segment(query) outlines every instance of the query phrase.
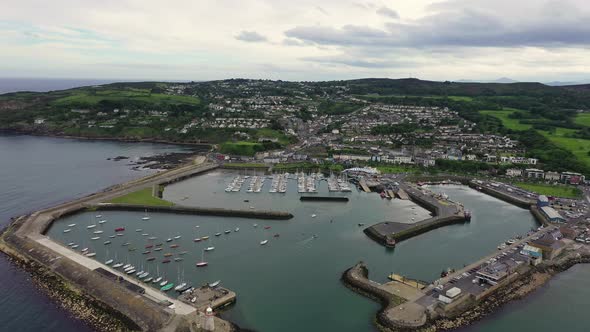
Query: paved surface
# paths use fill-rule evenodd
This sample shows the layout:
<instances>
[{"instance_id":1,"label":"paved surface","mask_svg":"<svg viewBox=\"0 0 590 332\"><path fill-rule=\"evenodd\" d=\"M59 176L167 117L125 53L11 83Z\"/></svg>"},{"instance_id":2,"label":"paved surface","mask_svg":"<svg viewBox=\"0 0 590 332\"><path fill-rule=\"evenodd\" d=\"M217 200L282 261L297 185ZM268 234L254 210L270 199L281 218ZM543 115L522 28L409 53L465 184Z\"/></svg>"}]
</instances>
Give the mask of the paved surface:
<instances>
[{"instance_id":1,"label":"paved surface","mask_svg":"<svg viewBox=\"0 0 590 332\"><path fill-rule=\"evenodd\" d=\"M424 293L418 289L402 283L396 281L392 281L381 285L381 288L389 292L407 300L408 301L414 301L420 297L424 296Z\"/></svg>"},{"instance_id":2,"label":"paved surface","mask_svg":"<svg viewBox=\"0 0 590 332\"><path fill-rule=\"evenodd\" d=\"M37 240L37 242L49 248L63 257L65 257L92 270L94 270L100 267L114 274L123 278L129 282L141 287L145 289L145 296L157 302L168 301L174 304L175 307L174 312L180 315L187 315L196 312L195 308L180 301L170 297L163 293L138 281L119 271L103 264L91 258L82 255L74 251L60 245L46 237Z\"/></svg>"}]
</instances>

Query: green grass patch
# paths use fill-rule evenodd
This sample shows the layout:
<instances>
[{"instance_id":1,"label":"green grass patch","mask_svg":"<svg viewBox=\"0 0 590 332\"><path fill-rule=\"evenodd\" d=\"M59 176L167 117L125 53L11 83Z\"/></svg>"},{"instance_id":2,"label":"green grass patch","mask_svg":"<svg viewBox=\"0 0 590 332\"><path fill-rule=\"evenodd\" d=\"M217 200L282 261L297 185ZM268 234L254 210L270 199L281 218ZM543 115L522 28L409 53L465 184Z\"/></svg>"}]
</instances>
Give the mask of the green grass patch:
<instances>
[{"instance_id":1,"label":"green grass patch","mask_svg":"<svg viewBox=\"0 0 590 332\"><path fill-rule=\"evenodd\" d=\"M576 130L572 129L562 128L556 128L555 133L551 133L546 131L540 131L543 135L558 146L568 150L574 154L578 160L583 161L586 165L590 166L590 140L579 138L566 137L567 135L575 133Z\"/></svg>"},{"instance_id":2,"label":"green grass patch","mask_svg":"<svg viewBox=\"0 0 590 332\"><path fill-rule=\"evenodd\" d=\"M376 169L380 171L381 173L386 174L408 173L415 174L419 172L417 168L405 166L397 165L394 165L390 166L376 166Z\"/></svg>"},{"instance_id":3,"label":"green grass patch","mask_svg":"<svg viewBox=\"0 0 590 332\"><path fill-rule=\"evenodd\" d=\"M258 143L242 141L237 142L226 142L220 145L220 152L226 154L238 155L245 156L254 156L256 152L263 151L264 147L262 144Z\"/></svg>"},{"instance_id":4,"label":"green grass patch","mask_svg":"<svg viewBox=\"0 0 590 332\"><path fill-rule=\"evenodd\" d=\"M146 188L132 193L112 199L109 203L122 204L144 205L151 206L173 206L174 203L152 196L152 188Z\"/></svg>"},{"instance_id":5,"label":"green grass patch","mask_svg":"<svg viewBox=\"0 0 590 332\"><path fill-rule=\"evenodd\" d=\"M578 113L574 119L574 123L585 126L590 127L590 113L580 113L579 115Z\"/></svg>"},{"instance_id":6,"label":"green grass patch","mask_svg":"<svg viewBox=\"0 0 590 332\"><path fill-rule=\"evenodd\" d=\"M572 186L566 185L557 185L541 184L533 183L517 182L513 184L523 189L540 194L557 197L570 198L579 198L581 195L581 191L577 188Z\"/></svg>"},{"instance_id":7,"label":"green grass patch","mask_svg":"<svg viewBox=\"0 0 590 332\"><path fill-rule=\"evenodd\" d=\"M55 106L59 106L66 107L72 105L84 105L89 107L94 106L103 101L119 102L124 101L136 101L153 104L181 104L198 105L200 102L199 98L181 95L172 95L157 93L152 93L148 90L140 89L127 89L125 90L73 90L71 95L54 100L51 104Z\"/></svg>"},{"instance_id":8,"label":"green grass patch","mask_svg":"<svg viewBox=\"0 0 590 332\"><path fill-rule=\"evenodd\" d=\"M505 109L503 110L483 110L479 111L479 113L492 116L497 118L501 120L503 125L507 128L512 130L516 130L520 131L525 130L532 128L532 125L528 124L522 124L519 119L513 119L508 116L511 114L517 112L523 112L523 111L512 109Z\"/></svg>"},{"instance_id":9,"label":"green grass patch","mask_svg":"<svg viewBox=\"0 0 590 332\"><path fill-rule=\"evenodd\" d=\"M260 163L227 163L223 164L224 169L225 168L268 168L268 166L264 164Z\"/></svg>"}]
</instances>

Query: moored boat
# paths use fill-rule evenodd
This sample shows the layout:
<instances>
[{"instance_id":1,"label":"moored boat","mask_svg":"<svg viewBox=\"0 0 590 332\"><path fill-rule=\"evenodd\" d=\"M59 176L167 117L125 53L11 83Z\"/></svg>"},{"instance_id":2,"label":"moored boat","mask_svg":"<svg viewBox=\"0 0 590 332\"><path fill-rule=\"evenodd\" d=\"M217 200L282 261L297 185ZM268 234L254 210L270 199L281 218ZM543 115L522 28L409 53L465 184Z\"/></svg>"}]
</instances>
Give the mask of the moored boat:
<instances>
[{"instance_id":1,"label":"moored boat","mask_svg":"<svg viewBox=\"0 0 590 332\"><path fill-rule=\"evenodd\" d=\"M268 242L268 240L264 240L260 242L260 245L266 245Z\"/></svg>"}]
</instances>

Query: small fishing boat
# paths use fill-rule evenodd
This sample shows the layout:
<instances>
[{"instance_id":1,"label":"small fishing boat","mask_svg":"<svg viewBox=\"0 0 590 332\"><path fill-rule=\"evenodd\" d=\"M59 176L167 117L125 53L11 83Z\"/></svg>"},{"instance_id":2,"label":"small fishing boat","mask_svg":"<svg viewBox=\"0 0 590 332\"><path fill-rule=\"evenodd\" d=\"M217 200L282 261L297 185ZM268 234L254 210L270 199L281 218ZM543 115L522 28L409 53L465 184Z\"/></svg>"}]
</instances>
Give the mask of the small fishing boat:
<instances>
[{"instance_id":1,"label":"small fishing boat","mask_svg":"<svg viewBox=\"0 0 590 332\"><path fill-rule=\"evenodd\" d=\"M225 230L224 233L226 234L230 234L231 232L231 230Z\"/></svg>"},{"instance_id":2,"label":"small fishing boat","mask_svg":"<svg viewBox=\"0 0 590 332\"><path fill-rule=\"evenodd\" d=\"M125 264L123 267L124 271L125 270L132 265L130 264Z\"/></svg>"},{"instance_id":3,"label":"small fishing boat","mask_svg":"<svg viewBox=\"0 0 590 332\"><path fill-rule=\"evenodd\" d=\"M124 236L124 233L117 233L116 236Z\"/></svg>"},{"instance_id":4,"label":"small fishing boat","mask_svg":"<svg viewBox=\"0 0 590 332\"><path fill-rule=\"evenodd\" d=\"M217 281L208 284L209 287L214 288L218 286L220 284L221 280L217 280Z\"/></svg>"},{"instance_id":5,"label":"small fishing boat","mask_svg":"<svg viewBox=\"0 0 590 332\"><path fill-rule=\"evenodd\" d=\"M202 239L200 238L196 238L192 241L196 242L200 242Z\"/></svg>"},{"instance_id":6,"label":"small fishing boat","mask_svg":"<svg viewBox=\"0 0 590 332\"><path fill-rule=\"evenodd\" d=\"M239 232L240 228L238 227L239 228L235 228L234 232Z\"/></svg>"},{"instance_id":7,"label":"small fishing boat","mask_svg":"<svg viewBox=\"0 0 590 332\"><path fill-rule=\"evenodd\" d=\"M177 290L177 292L182 293L186 292L187 291L193 287L189 285L185 285L185 286Z\"/></svg>"},{"instance_id":8,"label":"small fishing boat","mask_svg":"<svg viewBox=\"0 0 590 332\"><path fill-rule=\"evenodd\" d=\"M196 263L196 267L204 267L208 265L208 262L203 261L201 262Z\"/></svg>"},{"instance_id":9,"label":"small fishing boat","mask_svg":"<svg viewBox=\"0 0 590 332\"><path fill-rule=\"evenodd\" d=\"M97 218L102 218L102 215L100 214L95 216Z\"/></svg>"},{"instance_id":10,"label":"small fishing boat","mask_svg":"<svg viewBox=\"0 0 590 332\"><path fill-rule=\"evenodd\" d=\"M88 257L92 257L96 256L96 253L92 252L94 253L87 253L84 255Z\"/></svg>"},{"instance_id":11,"label":"small fishing boat","mask_svg":"<svg viewBox=\"0 0 590 332\"><path fill-rule=\"evenodd\" d=\"M95 234L101 234L105 231L99 230L92 232Z\"/></svg>"},{"instance_id":12,"label":"small fishing boat","mask_svg":"<svg viewBox=\"0 0 590 332\"><path fill-rule=\"evenodd\" d=\"M121 232L125 231L125 228L123 227L117 227L119 228L115 228L115 232Z\"/></svg>"},{"instance_id":13,"label":"small fishing boat","mask_svg":"<svg viewBox=\"0 0 590 332\"><path fill-rule=\"evenodd\" d=\"M149 257L148 256L147 261L154 261L155 259L155 257Z\"/></svg>"},{"instance_id":14,"label":"small fishing boat","mask_svg":"<svg viewBox=\"0 0 590 332\"><path fill-rule=\"evenodd\" d=\"M97 240L101 238L97 236L98 237L92 237L91 240Z\"/></svg>"},{"instance_id":15,"label":"small fishing boat","mask_svg":"<svg viewBox=\"0 0 590 332\"><path fill-rule=\"evenodd\" d=\"M137 277L140 279L143 279L147 277L150 273L149 272L145 272L141 274Z\"/></svg>"},{"instance_id":16,"label":"small fishing boat","mask_svg":"<svg viewBox=\"0 0 590 332\"><path fill-rule=\"evenodd\" d=\"M266 245L268 242L268 240L264 240L260 242L260 245Z\"/></svg>"},{"instance_id":17,"label":"small fishing boat","mask_svg":"<svg viewBox=\"0 0 590 332\"><path fill-rule=\"evenodd\" d=\"M212 251L216 248L212 246L210 247L208 247L203 250L207 251Z\"/></svg>"},{"instance_id":18,"label":"small fishing boat","mask_svg":"<svg viewBox=\"0 0 590 332\"><path fill-rule=\"evenodd\" d=\"M141 227L140 229L136 229L136 232L141 232L142 231Z\"/></svg>"},{"instance_id":19,"label":"small fishing boat","mask_svg":"<svg viewBox=\"0 0 590 332\"><path fill-rule=\"evenodd\" d=\"M163 291L167 291L174 287L174 284L173 283L169 283L162 287L161 288L160 290Z\"/></svg>"},{"instance_id":20,"label":"small fishing boat","mask_svg":"<svg viewBox=\"0 0 590 332\"><path fill-rule=\"evenodd\" d=\"M97 225L94 224L92 225L87 226L87 229L91 229L96 227Z\"/></svg>"},{"instance_id":21,"label":"small fishing boat","mask_svg":"<svg viewBox=\"0 0 590 332\"><path fill-rule=\"evenodd\" d=\"M223 233L218 233L220 232L213 234L216 236L221 236L222 234Z\"/></svg>"},{"instance_id":22,"label":"small fishing boat","mask_svg":"<svg viewBox=\"0 0 590 332\"><path fill-rule=\"evenodd\" d=\"M104 242L104 245L107 245L111 244L111 241L108 240Z\"/></svg>"},{"instance_id":23,"label":"small fishing boat","mask_svg":"<svg viewBox=\"0 0 590 332\"><path fill-rule=\"evenodd\" d=\"M76 223L71 223L73 224L69 224L68 227L72 228L72 227L76 226Z\"/></svg>"},{"instance_id":24,"label":"small fishing boat","mask_svg":"<svg viewBox=\"0 0 590 332\"><path fill-rule=\"evenodd\" d=\"M137 271L136 276L138 276L142 275L142 274L146 271L142 270L138 272Z\"/></svg>"},{"instance_id":25,"label":"small fishing boat","mask_svg":"<svg viewBox=\"0 0 590 332\"><path fill-rule=\"evenodd\" d=\"M361 227L365 225L364 223L358 223L358 226Z\"/></svg>"},{"instance_id":26,"label":"small fishing boat","mask_svg":"<svg viewBox=\"0 0 590 332\"><path fill-rule=\"evenodd\" d=\"M147 233L143 233L142 236L149 236L149 234Z\"/></svg>"},{"instance_id":27,"label":"small fishing boat","mask_svg":"<svg viewBox=\"0 0 590 332\"><path fill-rule=\"evenodd\" d=\"M132 247L127 250L131 251L135 251L137 249L134 247Z\"/></svg>"},{"instance_id":28,"label":"small fishing boat","mask_svg":"<svg viewBox=\"0 0 590 332\"><path fill-rule=\"evenodd\" d=\"M86 252L90 249L87 247L85 248L84 248L80 251L82 252Z\"/></svg>"},{"instance_id":29,"label":"small fishing boat","mask_svg":"<svg viewBox=\"0 0 590 332\"><path fill-rule=\"evenodd\" d=\"M209 236L204 236L200 238L202 239L200 240L208 240L209 238Z\"/></svg>"},{"instance_id":30,"label":"small fishing boat","mask_svg":"<svg viewBox=\"0 0 590 332\"><path fill-rule=\"evenodd\" d=\"M136 270L134 269L132 269L126 272L129 276L130 275L136 272Z\"/></svg>"},{"instance_id":31,"label":"small fishing boat","mask_svg":"<svg viewBox=\"0 0 590 332\"><path fill-rule=\"evenodd\" d=\"M145 251L141 254L143 254L146 255L151 253L151 251L149 250Z\"/></svg>"},{"instance_id":32,"label":"small fishing boat","mask_svg":"<svg viewBox=\"0 0 590 332\"><path fill-rule=\"evenodd\" d=\"M144 278L143 282L148 283L152 281L153 277L149 277L145 279Z\"/></svg>"},{"instance_id":33,"label":"small fishing boat","mask_svg":"<svg viewBox=\"0 0 590 332\"><path fill-rule=\"evenodd\" d=\"M97 223L102 224L103 224L107 222L107 220L101 220Z\"/></svg>"},{"instance_id":34,"label":"small fishing boat","mask_svg":"<svg viewBox=\"0 0 590 332\"><path fill-rule=\"evenodd\" d=\"M74 245L70 248L75 249L79 247L80 246L76 244Z\"/></svg>"},{"instance_id":35,"label":"small fishing boat","mask_svg":"<svg viewBox=\"0 0 590 332\"><path fill-rule=\"evenodd\" d=\"M166 259L161 262L165 264L167 263L170 263L172 261L170 259Z\"/></svg>"},{"instance_id":36,"label":"small fishing boat","mask_svg":"<svg viewBox=\"0 0 590 332\"><path fill-rule=\"evenodd\" d=\"M109 235L109 238L114 238L117 236L113 235Z\"/></svg>"},{"instance_id":37,"label":"small fishing boat","mask_svg":"<svg viewBox=\"0 0 590 332\"><path fill-rule=\"evenodd\" d=\"M124 263L120 263L120 262L115 264L114 263L113 268L118 268L124 265L122 264Z\"/></svg>"},{"instance_id":38,"label":"small fishing boat","mask_svg":"<svg viewBox=\"0 0 590 332\"><path fill-rule=\"evenodd\" d=\"M163 243L160 243L156 244L156 247L160 247L163 246Z\"/></svg>"},{"instance_id":39,"label":"small fishing boat","mask_svg":"<svg viewBox=\"0 0 590 332\"><path fill-rule=\"evenodd\" d=\"M318 216L316 214L312 214L311 216L312 218L316 218Z\"/></svg>"},{"instance_id":40,"label":"small fishing boat","mask_svg":"<svg viewBox=\"0 0 590 332\"><path fill-rule=\"evenodd\" d=\"M66 245L69 247L70 247L74 245L76 243L73 242L71 242Z\"/></svg>"},{"instance_id":41,"label":"small fishing boat","mask_svg":"<svg viewBox=\"0 0 590 332\"><path fill-rule=\"evenodd\" d=\"M165 241L168 242L170 242L174 239L170 238L169 238Z\"/></svg>"},{"instance_id":42,"label":"small fishing boat","mask_svg":"<svg viewBox=\"0 0 590 332\"><path fill-rule=\"evenodd\" d=\"M71 229L65 229L64 228L63 233L67 233L71 232Z\"/></svg>"},{"instance_id":43,"label":"small fishing boat","mask_svg":"<svg viewBox=\"0 0 590 332\"><path fill-rule=\"evenodd\" d=\"M104 262L106 263L104 264L109 265L111 264L115 261L112 259L110 259Z\"/></svg>"},{"instance_id":44,"label":"small fishing boat","mask_svg":"<svg viewBox=\"0 0 590 332\"><path fill-rule=\"evenodd\" d=\"M173 238L175 239L180 239L181 237L181 235L178 235Z\"/></svg>"}]
</instances>

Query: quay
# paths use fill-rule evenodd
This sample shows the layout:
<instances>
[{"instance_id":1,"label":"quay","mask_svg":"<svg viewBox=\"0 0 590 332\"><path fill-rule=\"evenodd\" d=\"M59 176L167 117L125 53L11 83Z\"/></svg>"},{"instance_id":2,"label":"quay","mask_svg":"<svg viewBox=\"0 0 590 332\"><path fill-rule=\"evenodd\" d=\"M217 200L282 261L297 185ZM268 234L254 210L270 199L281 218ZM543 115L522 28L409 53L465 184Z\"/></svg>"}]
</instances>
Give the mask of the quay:
<instances>
[{"instance_id":1,"label":"quay","mask_svg":"<svg viewBox=\"0 0 590 332\"><path fill-rule=\"evenodd\" d=\"M200 311L204 311L207 307L211 307L213 309L219 309L232 304L236 301L236 293L228 289L221 287L211 287L207 285L196 288L194 288L182 293L178 298L178 300Z\"/></svg>"},{"instance_id":2,"label":"quay","mask_svg":"<svg viewBox=\"0 0 590 332\"><path fill-rule=\"evenodd\" d=\"M325 201L344 202L348 202L349 198L348 197L334 196L301 196L299 201Z\"/></svg>"},{"instance_id":3,"label":"quay","mask_svg":"<svg viewBox=\"0 0 590 332\"><path fill-rule=\"evenodd\" d=\"M55 219L85 209L90 206L100 206L102 202L143 189L169 183L215 169L217 165L204 163L204 158L190 164L110 187L100 192L62 204L19 217L5 230L0 239L0 249L17 260L34 264L35 269L63 281L67 288L89 300L95 310L109 311L109 315L131 330L154 331L189 331L191 326L199 326L203 317L197 308L149 287L144 287L141 283L118 271L90 258L73 251L55 242L44 234L46 230ZM215 317L217 331L231 331L236 328L231 324Z\"/></svg>"},{"instance_id":4,"label":"quay","mask_svg":"<svg viewBox=\"0 0 590 332\"><path fill-rule=\"evenodd\" d=\"M433 217L413 223L383 222L370 226L364 229L365 234L374 240L386 246L393 246L398 242L440 227L452 224L465 222L469 220L468 216L465 212L462 205L446 200L442 201L431 195L425 194L413 186L405 183L400 183L398 193L403 192L412 201L428 210L432 213Z\"/></svg>"}]
</instances>

